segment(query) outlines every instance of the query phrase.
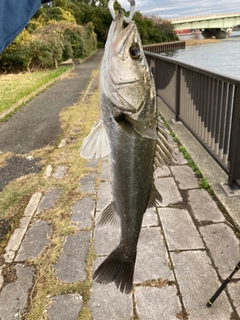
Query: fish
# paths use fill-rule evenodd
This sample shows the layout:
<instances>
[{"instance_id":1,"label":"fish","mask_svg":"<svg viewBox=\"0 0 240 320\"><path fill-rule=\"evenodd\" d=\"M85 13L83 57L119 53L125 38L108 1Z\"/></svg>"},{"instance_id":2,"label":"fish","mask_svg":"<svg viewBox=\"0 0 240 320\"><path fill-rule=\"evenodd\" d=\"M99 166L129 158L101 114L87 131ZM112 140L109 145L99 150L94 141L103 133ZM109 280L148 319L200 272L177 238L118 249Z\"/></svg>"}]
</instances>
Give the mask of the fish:
<instances>
[{"instance_id":1,"label":"fish","mask_svg":"<svg viewBox=\"0 0 240 320\"><path fill-rule=\"evenodd\" d=\"M93 278L97 283L106 284L113 282L120 291L127 294L131 292L132 288L138 241L144 214L148 208L153 207L158 203L162 201L162 197L154 185L154 170L158 166L171 160L171 149L169 145L166 132L163 126L159 126L157 113L155 83L144 53L139 33L136 24L132 20L125 28L123 22L124 14L120 10L110 27L100 70L100 97L101 119L93 128L88 136L84 141L81 148L81 157L88 159L94 156L103 157L110 154L112 193L112 201L103 209L98 218L100 225L109 223L113 225L120 219L121 233L120 240L118 245L94 272Z\"/></svg>"}]
</instances>

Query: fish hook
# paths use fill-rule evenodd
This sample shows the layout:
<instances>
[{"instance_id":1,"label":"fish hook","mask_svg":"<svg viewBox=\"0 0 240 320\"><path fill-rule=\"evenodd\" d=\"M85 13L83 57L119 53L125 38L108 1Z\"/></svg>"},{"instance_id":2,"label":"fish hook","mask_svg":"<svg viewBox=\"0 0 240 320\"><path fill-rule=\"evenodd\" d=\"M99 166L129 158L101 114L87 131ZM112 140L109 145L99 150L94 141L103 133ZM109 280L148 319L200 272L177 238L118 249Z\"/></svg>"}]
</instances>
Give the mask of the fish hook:
<instances>
[{"instance_id":1,"label":"fish hook","mask_svg":"<svg viewBox=\"0 0 240 320\"><path fill-rule=\"evenodd\" d=\"M132 19L135 12L135 0L127 0L129 1L131 6L130 8L130 12L128 17L126 17L124 16L123 18L125 22L129 23ZM114 21L116 16L115 13L114 8L114 4L116 0L110 0L108 4L108 7L112 16L112 17Z\"/></svg>"}]
</instances>

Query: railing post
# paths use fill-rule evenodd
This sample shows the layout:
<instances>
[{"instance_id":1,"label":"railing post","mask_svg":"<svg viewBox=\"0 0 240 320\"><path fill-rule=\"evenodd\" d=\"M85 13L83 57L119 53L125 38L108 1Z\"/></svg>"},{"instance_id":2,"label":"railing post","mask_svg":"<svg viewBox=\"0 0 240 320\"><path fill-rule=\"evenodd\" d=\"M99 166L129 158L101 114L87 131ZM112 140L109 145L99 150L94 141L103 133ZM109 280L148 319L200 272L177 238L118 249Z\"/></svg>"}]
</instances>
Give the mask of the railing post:
<instances>
[{"instance_id":1,"label":"railing post","mask_svg":"<svg viewBox=\"0 0 240 320\"><path fill-rule=\"evenodd\" d=\"M176 66L176 79L175 96L175 121L179 121L180 109L180 93L181 95L180 90L180 67L177 63Z\"/></svg>"},{"instance_id":2,"label":"railing post","mask_svg":"<svg viewBox=\"0 0 240 320\"><path fill-rule=\"evenodd\" d=\"M235 92L233 108L232 123L231 134L230 139L229 162L229 172L228 185L230 186L235 182L240 188L240 81L237 86L235 88Z\"/></svg>"}]
</instances>

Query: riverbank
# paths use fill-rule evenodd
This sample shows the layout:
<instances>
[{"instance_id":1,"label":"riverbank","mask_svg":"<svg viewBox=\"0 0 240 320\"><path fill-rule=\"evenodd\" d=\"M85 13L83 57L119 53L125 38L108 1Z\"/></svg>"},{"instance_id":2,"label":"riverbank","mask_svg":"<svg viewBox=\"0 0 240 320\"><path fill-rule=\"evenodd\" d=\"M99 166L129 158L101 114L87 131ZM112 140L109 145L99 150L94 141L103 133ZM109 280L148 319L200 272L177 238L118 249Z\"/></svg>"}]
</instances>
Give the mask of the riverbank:
<instances>
[{"instance_id":1,"label":"riverbank","mask_svg":"<svg viewBox=\"0 0 240 320\"><path fill-rule=\"evenodd\" d=\"M221 39L185 39L187 40L183 40L185 41L185 45L187 46L191 46L196 45L205 44L216 43L222 41Z\"/></svg>"}]
</instances>

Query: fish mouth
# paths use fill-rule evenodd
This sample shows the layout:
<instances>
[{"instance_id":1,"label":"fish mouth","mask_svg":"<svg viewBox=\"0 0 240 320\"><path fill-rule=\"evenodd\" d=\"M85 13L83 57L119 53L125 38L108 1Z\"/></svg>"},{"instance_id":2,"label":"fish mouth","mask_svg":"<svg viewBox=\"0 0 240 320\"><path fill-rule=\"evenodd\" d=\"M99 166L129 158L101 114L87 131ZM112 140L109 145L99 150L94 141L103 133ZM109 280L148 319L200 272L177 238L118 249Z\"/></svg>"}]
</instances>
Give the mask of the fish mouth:
<instances>
[{"instance_id":1,"label":"fish mouth","mask_svg":"<svg viewBox=\"0 0 240 320\"><path fill-rule=\"evenodd\" d=\"M127 47L129 40L130 36L137 31L137 29L135 24L132 20L125 28L123 28L124 14L122 10L120 10L115 20L116 27L115 28L115 40L117 44L118 42L117 48L119 57L124 57L124 53Z\"/></svg>"}]
</instances>

